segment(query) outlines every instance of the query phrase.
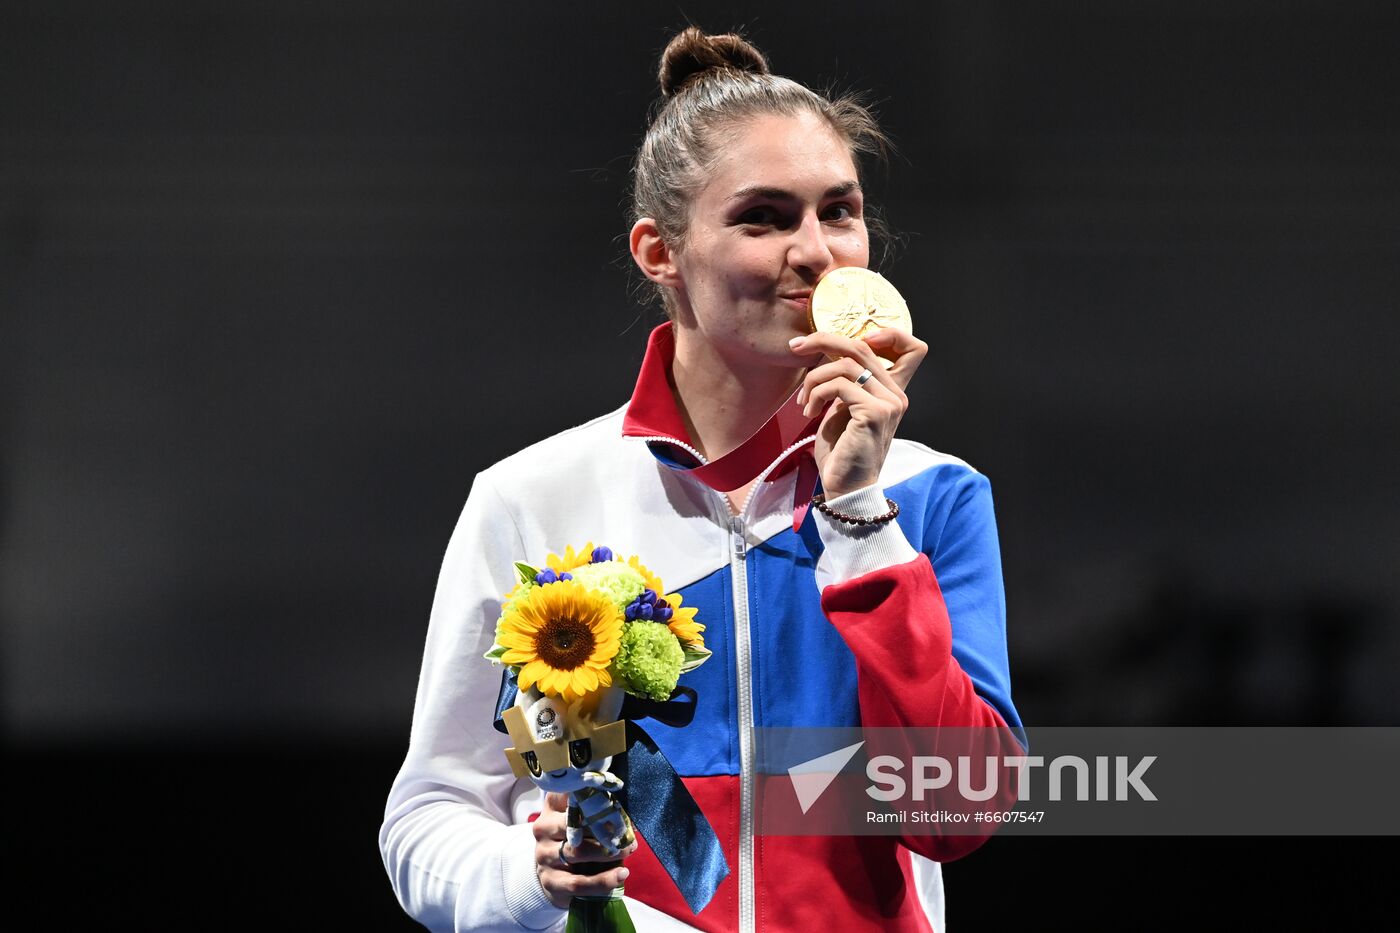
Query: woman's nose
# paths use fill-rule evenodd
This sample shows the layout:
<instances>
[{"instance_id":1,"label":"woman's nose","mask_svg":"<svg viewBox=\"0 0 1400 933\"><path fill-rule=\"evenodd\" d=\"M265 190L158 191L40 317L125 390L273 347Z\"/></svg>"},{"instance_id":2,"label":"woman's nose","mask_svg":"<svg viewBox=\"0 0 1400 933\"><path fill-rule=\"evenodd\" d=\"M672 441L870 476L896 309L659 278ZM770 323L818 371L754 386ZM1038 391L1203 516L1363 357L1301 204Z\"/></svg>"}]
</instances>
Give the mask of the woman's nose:
<instances>
[{"instance_id":1,"label":"woman's nose","mask_svg":"<svg viewBox=\"0 0 1400 933\"><path fill-rule=\"evenodd\" d=\"M793 241L789 249L788 260L790 265L797 268L807 268L819 277L833 264L834 258L827 242L826 233L820 220L815 213L804 214L801 222L795 231Z\"/></svg>"}]
</instances>

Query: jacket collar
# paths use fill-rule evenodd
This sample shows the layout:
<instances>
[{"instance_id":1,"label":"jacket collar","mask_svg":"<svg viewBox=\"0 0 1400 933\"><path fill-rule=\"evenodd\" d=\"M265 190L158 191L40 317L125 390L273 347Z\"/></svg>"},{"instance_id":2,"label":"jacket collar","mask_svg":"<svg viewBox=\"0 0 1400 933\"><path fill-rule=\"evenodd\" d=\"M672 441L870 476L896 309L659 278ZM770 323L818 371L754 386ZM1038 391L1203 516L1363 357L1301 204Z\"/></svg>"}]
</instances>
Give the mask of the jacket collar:
<instances>
[{"instance_id":1,"label":"jacket collar","mask_svg":"<svg viewBox=\"0 0 1400 933\"><path fill-rule=\"evenodd\" d=\"M811 420L803 416L795 392L761 428L734 450L713 461L706 461L690 438L675 399L675 385L672 371L675 349L673 326L668 320L652 330L634 392L623 419L622 436L644 440L657 460L674 470L685 472L719 491L736 490L760 475L770 478L784 474L805 459L810 462L810 446L824 411ZM799 486L810 486L813 466L804 471L810 477Z\"/></svg>"},{"instance_id":2,"label":"jacket collar","mask_svg":"<svg viewBox=\"0 0 1400 933\"><path fill-rule=\"evenodd\" d=\"M689 435L675 400L675 385L672 371L675 349L674 335L671 322L667 321L654 328L650 335L637 381L623 421L622 431L623 437L639 437L667 439L688 447L695 446Z\"/></svg>"}]
</instances>

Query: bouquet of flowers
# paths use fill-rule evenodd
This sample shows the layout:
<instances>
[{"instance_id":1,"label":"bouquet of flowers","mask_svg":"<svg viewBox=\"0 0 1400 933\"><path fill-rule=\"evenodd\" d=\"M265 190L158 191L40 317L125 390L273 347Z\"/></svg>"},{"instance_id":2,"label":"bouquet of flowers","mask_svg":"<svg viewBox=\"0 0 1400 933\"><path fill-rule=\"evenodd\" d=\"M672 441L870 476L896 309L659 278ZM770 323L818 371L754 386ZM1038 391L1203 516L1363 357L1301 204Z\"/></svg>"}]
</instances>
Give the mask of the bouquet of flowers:
<instances>
[{"instance_id":1,"label":"bouquet of flowers","mask_svg":"<svg viewBox=\"0 0 1400 933\"><path fill-rule=\"evenodd\" d=\"M625 786L609 769L613 757L628 749L622 702L629 695L655 702L669 701L676 694L680 675L701 665L708 657L694 607L688 607L634 556L624 559L590 543L578 552L570 545L562 556L550 554L544 569L517 561L518 583L505 597L492 648L484 657L508 668L515 680L515 701L500 713L514 746L505 751L516 777L528 777L543 790L569 795L567 844L576 848L588 834L610 853L618 853L634 841L632 821L613 796ZM574 898L570 906L567 931L633 931L619 888L604 898ZM585 863L576 870L603 869L602 863Z\"/></svg>"}]
</instances>

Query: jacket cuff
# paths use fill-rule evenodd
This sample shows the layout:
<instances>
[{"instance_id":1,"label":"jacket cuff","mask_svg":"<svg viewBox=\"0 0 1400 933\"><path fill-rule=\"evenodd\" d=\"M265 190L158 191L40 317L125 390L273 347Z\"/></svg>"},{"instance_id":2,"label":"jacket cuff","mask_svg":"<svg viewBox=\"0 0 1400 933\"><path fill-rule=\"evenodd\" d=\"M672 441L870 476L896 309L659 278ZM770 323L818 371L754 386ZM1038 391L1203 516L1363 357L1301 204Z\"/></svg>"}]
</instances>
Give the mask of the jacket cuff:
<instances>
[{"instance_id":1,"label":"jacket cuff","mask_svg":"<svg viewBox=\"0 0 1400 933\"><path fill-rule=\"evenodd\" d=\"M526 823L512 826L500 851L502 880L506 905L511 915L523 929L541 931L562 923L567 910L554 906L549 900L539 882L535 857L536 842L531 824Z\"/></svg>"},{"instance_id":2,"label":"jacket cuff","mask_svg":"<svg viewBox=\"0 0 1400 933\"><path fill-rule=\"evenodd\" d=\"M841 522L814 508L818 529L824 548L815 568L815 578L819 591L830 585L844 582L874 571L911 561L918 555L895 520L875 525L855 525ZM859 517L872 517L885 514L889 509L882 486L872 485L827 500L826 504L838 512Z\"/></svg>"}]
</instances>

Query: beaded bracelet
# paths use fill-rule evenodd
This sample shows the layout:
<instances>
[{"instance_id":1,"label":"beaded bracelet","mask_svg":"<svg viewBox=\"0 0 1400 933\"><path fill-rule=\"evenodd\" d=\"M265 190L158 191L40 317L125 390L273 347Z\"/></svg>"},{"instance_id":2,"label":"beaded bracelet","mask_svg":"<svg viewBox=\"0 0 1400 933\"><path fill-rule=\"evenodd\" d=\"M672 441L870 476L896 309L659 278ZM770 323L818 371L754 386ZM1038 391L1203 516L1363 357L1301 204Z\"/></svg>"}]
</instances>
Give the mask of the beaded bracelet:
<instances>
[{"instance_id":1,"label":"beaded bracelet","mask_svg":"<svg viewBox=\"0 0 1400 933\"><path fill-rule=\"evenodd\" d=\"M812 503L818 510L843 523L859 525L872 525L885 523L891 521L899 514L900 508L898 504L886 496L885 502L891 507L888 512L878 516L867 518L846 515L831 508L825 503L825 493L813 496Z\"/></svg>"}]
</instances>

